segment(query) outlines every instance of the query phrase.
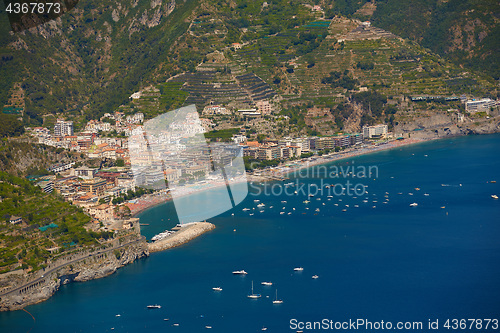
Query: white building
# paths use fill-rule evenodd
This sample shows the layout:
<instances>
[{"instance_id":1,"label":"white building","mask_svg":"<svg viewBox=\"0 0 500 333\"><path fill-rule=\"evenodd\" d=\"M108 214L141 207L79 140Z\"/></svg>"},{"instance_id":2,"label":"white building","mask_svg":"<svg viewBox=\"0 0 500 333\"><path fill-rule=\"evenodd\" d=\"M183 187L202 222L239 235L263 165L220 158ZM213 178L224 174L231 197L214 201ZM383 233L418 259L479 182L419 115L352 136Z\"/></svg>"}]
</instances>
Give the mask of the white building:
<instances>
[{"instance_id":1,"label":"white building","mask_svg":"<svg viewBox=\"0 0 500 333\"><path fill-rule=\"evenodd\" d=\"M388 126L383 124L379 124L381 125L369 126L364 126L363 129L363 138L383 138L387 136L388 130Z\"/></svg>"},{"instance_id":2,"label":"white building","mask_svg":"<svg viewBox=\"0 0 500 333\"><path fill-rule=\"evenodd\" d=\"M61 119L58 119L54 127L54 135L60 137L68 135L71 136L73 135L73 122L71 121L65 121Z\"/></svg>"},{"instance_id":3,"label":"white building","mask_svg":"<svg viewBox=\"0 0 500 333\"><path fill-rule=\"evenodd\" d=\"M471 112L488 112L492 107L496 107L497 104L496 101L489 99L491 98L485 98L487 99L474 100L470 100L465 102L466 111Z\"/></svg>"},{"instance_id":4,"label":"white building","mask_svg":"<svg viewBox=\"0 0 500 333\"><path fill-rule=\"evenodd\" d=\"M233 141L237 144L245 143L247 141L247 137L245 135L241 135L237 134L239 135L233 135L232 140L233 138Z\"/></svg>"}]
</instances>

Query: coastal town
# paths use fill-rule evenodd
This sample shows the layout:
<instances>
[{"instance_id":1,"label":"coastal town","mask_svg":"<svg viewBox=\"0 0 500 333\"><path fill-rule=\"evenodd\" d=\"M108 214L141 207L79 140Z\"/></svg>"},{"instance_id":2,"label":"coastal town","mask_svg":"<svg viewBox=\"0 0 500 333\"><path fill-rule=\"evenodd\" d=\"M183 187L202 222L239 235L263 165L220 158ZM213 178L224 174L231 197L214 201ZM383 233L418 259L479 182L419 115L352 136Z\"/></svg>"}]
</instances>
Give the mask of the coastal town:
<instances>
[{"instance_id":1,"label":"coastal town","mask_svg":"<svg viewBox=\"0 0 500 333\"><path fill-rule=\"evenodd\" d=\"M80 153L88 160L110 161L112 166L103 165L92 167L76 162L46 165L50 175L31 178L46 193L56 192L69 202L84 209L85 213L92 217L92 222L87 226L92 230L119 230L133 227L127 219L146 208L171 199L171 189L182 189L182 193L192 193L195 187L207 183L218 183L215 164L232 166L235 157L244 157L248 176L258 180L283 179L285 173L311 161L339 158L371 150L389 147L411 141L411 133L392 133L386 124L363 127L360 133L338 133L334 135L272 139L263 137L256 140L243 129L228 139L211 138L210 149L203 135L211 130L211 116L241 114L251 119L273 112L269 101L259 101L254 109L231 109L218 105L207 105L199 116L194 107L166 125L164 120L153 119L146 123L143 112L125 115L121 112L106 113L98 120L89 120L83 130L75 134L72 121L58 119L53 128L40 127L28 128L27 132L41 144ZM498 109L498 103L490 99L463 99L467 113L488 112ZM464 122L464 115L457 112L457 122ZM147 128L159 125L165 127L148 132ZM11 224L21 223L15 216ZM149 139L143 139L146 131Z\"/></svg>"}]
</instances>

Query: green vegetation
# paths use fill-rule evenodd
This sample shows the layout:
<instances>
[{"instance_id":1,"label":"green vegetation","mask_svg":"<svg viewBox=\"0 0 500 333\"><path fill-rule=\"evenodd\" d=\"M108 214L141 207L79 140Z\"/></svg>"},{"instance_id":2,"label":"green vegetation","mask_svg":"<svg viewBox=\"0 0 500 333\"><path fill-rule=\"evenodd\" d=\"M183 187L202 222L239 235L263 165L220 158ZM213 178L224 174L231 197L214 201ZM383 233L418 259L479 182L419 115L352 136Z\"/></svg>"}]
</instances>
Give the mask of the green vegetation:
<instances>
[{"instance_id":1,"label":"green vegetation","mask_svg":"<svg viewBox=\"0 0 500 333\"><path fill-rule=\"evenodd\" d=\"M421 43L425 47L447 58L460 65L464 65L477 70L481 70L495 79L500 78L500 61L498 55L500 51L500 27L497 16L500 11L500 3L495 0L460 0L450 1L428 0L377 0L377 8L373 17L374 24L401 36L410 38Z\"/></svg>"},{"instance_id":2,"label":"green vegetation","mask_svg":"<svg viewBox=\"0 0 500 333\"><path fill-rule=\"evenodd\" d=\"M0 138L18 136L24 133L24 128L23 124L19 121L18 121L16 116L0 113Z\"/></svg>"},{"instance_id":3,"label":"green vegetation","mask_svg":"<svg viewBox=\"0 0 500 333\"><path fill-rule=\"evenodd\" d=\"M237 134L241 131L240 130L239 128L233 128L229 129L219 130L209 132L204 134L206 139L210 139L212 141L218 140L223 141L231 141L233 135Z\"/></svg>"},{"instance_id":4,"label":"green vegetation","mask_svg":"<svg viewBox=\"0 0 500 333\"><path fill-rule=\"evenodd\" d=\"M46 194L26 180L0 171L0 269L7 270L22 266L26 268L30 267L34 270L41 268L46 261L53 256L47 249L57 247L62 251L69 249L73 246L85 246L98 244L96 239L105 236L110 236L99 233L88 232L82 227L91 220L83 213L82 209L65 202L55 194ZM11 216L22 217L22 223L14 225L10 223Z\"/></svg>"}]
</instances>

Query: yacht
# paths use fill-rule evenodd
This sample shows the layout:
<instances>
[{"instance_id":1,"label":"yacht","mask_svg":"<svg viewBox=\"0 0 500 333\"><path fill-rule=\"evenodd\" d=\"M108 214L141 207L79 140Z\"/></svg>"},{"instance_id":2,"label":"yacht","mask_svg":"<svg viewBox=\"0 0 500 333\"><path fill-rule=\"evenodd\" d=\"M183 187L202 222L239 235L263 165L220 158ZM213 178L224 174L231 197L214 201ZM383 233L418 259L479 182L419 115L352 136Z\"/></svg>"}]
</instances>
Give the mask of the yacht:
<instances>
[{"instance_id":1,"label":"yacht","mask_svg":"<svg viewBox=\"0 0 500 333\"><path fill-rule=\"evenodd\" d=\"M282 304L283 302L283 300L277 298L277 290L276 288L276 293L275 300L273 300L273 304Z\"/></svg>"},{"instance_id":2,"label":"yacht","mask_svg":"<svg viewBox=\"0 0 500 333\"><path fill-rule=\"evenodd\" d=\"M314 275L313 274L312 279L318 279L319 276L318 275Z\"/></svg>"},{"instance_id":3,"label":"yacht","mask_svg":"<svg viewBox=\"0 0 500 333\"><path fill-rule=\"evenodd\" d=\"M302 267L298 267L294 268L294 271L302 271L305 269Z\"/></svg>"},{"instance_id":4,"label":"yacht","mask_svg":"<svg viewBox=\"0 0 500 333\"><path fill-rule=\"evenodd\" d=\"M148 305L147 308L150 309L160 309L161 307L161 305Z\"/></svg>"},{"instance_id":5,"label":"yacht","mask_svg":"<svg viewBox=\"0 0 500 333\"><path fill-rule=\"evenodd\" d=\"M418 205L418 204L414 202L415 203L411 203L410 206L413 207L419 206Z\"/></svg>"},{"instance_id":6,"label":"yacht","mask_svg":"<svg viewBox=\"0 0 500 333\"><path fill-rule=\"evenodd\" d=\"M261 282L262 285L268 286L272 286L272 282Z\"/></svg>"},{"instance_id":7,"label":"yacht","mask_svg":"<svg viewBox=\"0 0 500 333\"><path fill-rule=\"evenodd\" d=\"M247 208L245 208L241 211L249 211L251 209Z\"/></svg>"},{"instance_id":8,"label":"yacht","mask_svg":"<svg viewBox=\"0 0 500 333\"><path fill-rule=\"evenodd\" d=\"M213 287L212 289L215 291L222 291L222 288L220 287Z\"/></svg>"},{"instance_id":9,"label":"yacht","mask_svg":"<svg viewBox=\"0 0 500 333\"><path fill-rule=\"evenodd\" d=\"M244 270L239 270L237 271L233 271L232 273L236 275L244 275L249 274Z\"/></svg>"},{"instance_id":10,"label":"yacht","mask_svg":"<svg viewBox=\"0 0 500 333\"><path fill-rule=\"evenodd\" d=\"M255 294L253 288L253 282L252 280L251 294L247 295L248 298L256 299L261 297L261 294Z\"/></svg>"},{"instance_id":11,"label":"yacht","mask_svg":"<svg viewBox=\"0 0 500 333\"><path fill-rule=\"evenodd\" d=\"M261 203L256 206L258 207L265 207L265 204L263 203Z\"/></svg>"},{"instance_id":12,"label":"yacht","mask_svg":"<svg viewBox=\"0 0 500 333\"><path fill-rule=\"evenodd\" d=\"M496 195L492 195L490 196L494 199L498 199L499 197Z\"/></svg>"}]
</instances>

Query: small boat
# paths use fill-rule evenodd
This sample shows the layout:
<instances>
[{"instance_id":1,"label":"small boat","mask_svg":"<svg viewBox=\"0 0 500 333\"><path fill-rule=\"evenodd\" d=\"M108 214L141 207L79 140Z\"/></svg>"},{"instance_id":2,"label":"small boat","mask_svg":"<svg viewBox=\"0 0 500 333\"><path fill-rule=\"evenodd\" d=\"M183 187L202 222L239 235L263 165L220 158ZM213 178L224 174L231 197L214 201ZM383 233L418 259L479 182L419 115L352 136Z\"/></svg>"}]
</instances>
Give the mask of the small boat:
<instances>
[{"instance_id":1,"label":"small boat","mask_svg":"<svg viewBox=\"0 0 500 333\"><path fill-rule=\"evenodd\" d=\"M260 202L260 200L256 199L255 198L254 202Z\"/></svg>"},{"instance_id":2,"label":"small boat","mask_svg":"<svg viewBox=\"0 0 500 333\"><path fill-rule=\"evenodd\" d=\"M208 326L205 326L206 329L211 329L213 327L206 325Z\"/></svg>"},{"instance_id":3,"label":"small boat","mask_svg":"<svg viewBox=\"0 0 500 333\"><path fill-rule=\"evenodd\" d=\"M222 288L220 287L213 287L212 289L215 291L222 291Z\"/></svg>"},{"instance_id":4,"label":"small boat","mask_svg":"<svg viewBox=\"0 0 500 333\"><path fill-rule=\"evenodd\" d=\"M283 302L283 300L277 298L277 290L276 288L276 293L275 300L273 300L273 304L282 304Z\"/></svg>"},{"instance_id":5,"label":"small boat","mask_svg":"<svg viewBox=\"0 0 500 333\"><path fill-rule=\"evenodd\" d=\"M249 216L253 216L254 214L255 213L251 213L250 215L249 213Z\"/></svg>"},{"instance_id":6,"label":"small boat","mask_svg":"<svg viewBox=\"0 0 500 333\"><path fill-rule=\"evenodd\" d=\"M169 318L165 318L162 320L166 321L169 321Z\"/></svg>"},{"instance_id":7,"label":"small boat","mask_svg":"<svg viewBox=\"0 0 500 333\"><path fill-rule=\"evenodd\" d=\"M287 203L287 201L281 201L281 203Z\"/></svg>"},{"instance_id":8,"label":"small boat","mask_svg":"<svg viewBox=\"0 0 500 333\"><path fill-rule=\"evenodd\" d=\"M312 194L307 195L310 197L314 197L314 195Z\"/></svg>"},{"instance_id":9,"label":"small boat","mask_svg":"<svg viewBox=\"0 0 500 333\"><path fill-rule=\"evenodd\" d=\"M445 209L445 206L443 206L439 208L444 209Z\"/></svg>"},{"instance_id":10,"label":"small boat","mask_svg":"<svg viewBox=\"0 0 500 333\"><path fill-rule=\"evenodd\" d=\"M348 209L343 209L342 212L346 212L347 210Z\"/></svg>"},{"instance_id":11,"label":"small boat","mask_svg":"<svg viewBox=\"0 0 500 333\"><path fill-rule=\"evenodd\" d=\"M407 193L412 196L413 196L413 193Z\"/></svg>"},{"instance_id":12,"label":"small boat","mask_svg":"<svg viewBox=\"0 0 500 333\"><path fill-rule=\"evenodd\" d=\"M256 299L261 297L261 294L254 294L253 286L253 282L252 280L251 294L247 295L247 297L252 299Z\"/></svg>"},{"instance_id":13,"label":"small boat","mask_svg":"<svg viewBox=\"0 0 500 333\"><path fill-rule=\"evenodd\" d=\"M416 202L410 204L411 207L415 207L418 206L418 203L414 203Z\"/></svg>"},{"instance_id":14,"label":"small boat","mask_svg":"<svg viewBox=\"0 0 500 333\"><path fill-rule=\"evenodd\" d=\"M114 316L118 317L122 317L121 316L120 314L118 314Z\"/></svg>"},{"instance_id":15,"label":"small boat","mask_svg":"<svg viewBox=\"0 0 500 333\"><path fill-rule=\"evenodd\" d=\"M302 271L305 269L302 267L298 267L294 268L294 271Z\"/></svg>"},{"instance_id":16,"label":"small boat","mask_svg":"<svg viewBox=\"0 0 500 333\"><path fill-rule=\"evenodd\" d=\"M312 279L318 279L319 276L318 275L314 275L313 274Z\"/></svg>"},{"instance_id":17,"label":"small boat","mask_svg":"<svg viewBox=\"0 0 500 333\"><path fill-rule=\"evenodd\" d=\"M272 286L272 282L261 282L262 285L268 286Z\"/></svg>"},{"instance_id":18,"label":"small boat","mask_svg":"<svg viewBox=\"0 0 500 333\"><path fill-rule=\"evenodd\" d=\"M416 187L418 188L415 188L416 191L420 191L420 188Z\"/></svg>"},{"instance_id":19,"label":"small boat","mask_svg":"<svg viewBox=\"0 0 500 333\"><path fill-rule=\"evenodd\" d=\"M424 193L424 196L429 196L429 194L428 193Z\"/></svg>"},{"instance_id":20,"label":"small boat","mask_svg":"<svg viewBox=\"0 0 500 333\"><path fill-rule=\"evenodd\" d=\"M490 181L490 183L497 183L495 182L497 181L494 180Z\"/></svg>"},{"instance_id":21,"label":"small boat","mask_svg":"<svg viewBox=\"0 0 500 333\"><path fill-rule=\"evenodd\" d=\"M150 309L160 309L161 307L161 305L148 305L147 308Z\"/></svg>"},{"instance_id":22,"label":"small boat","mask_svg":"<svg viewBox=\"0 0 500 333\"><path fill-rule=\"evenodd\" d=\"M239 270L237 271L233 271L232 273L236 275L244 275L249 274L244 270Z\"/></svg>"},{"instance_id":23,"label":"small boat","mask_svg":"<svg viewBox=\"0 0 500 333\"><path fill-rule=\"evenodd\" d=\"M310 203L310 201L306 200L302 202L306 204Z\"/></svg>"},{"instance_id":24,"label":"small boat","mask_svg":"<svg viewBox=\"0 0 500 333\"><path fill-rule=\"evenodd\" d=\"M243 208L245 209L242 209L242 211L249 211L251 209L247 208Z\"/></svg>"},{"instance_id":25,"label":"small boat","mask_svg":"<svg viewBox=\"0 0 500 333\"><path fill-rule=\"evenodd\" d=\"M327 198L333 198L333 196L329 195L328 194Z\"/></svg>"},{"instance_id":26,"label":"small boat","mask_svg":"<svg viewBox=\"0 0 500 333\"><path fill-rule=\"evenodd\" d=\"M282 215L286 212L281 211L283 212L280 212L280 215Z\"/></svg>"},{"instance_id":27,"label":"small boat","mask_svg":"<svg viewBox=\"0 0 500 333\"><path fill-rule=\"evenodd\" d=\"M499 197L496 195L492 195L490 196L494 199L498 199Z\"/></svg>"},{"instance_id":28,"label":"small boat","mask_svg":"<svg viewBox=\"0 0 500 333\"><path fill-rule=\"evenodd\" d=\"M258 207L265 207L265 204L263 203L261 203L256 206Z\"/></svg>"},{"instance_id":29,"label":"small boat","mask_svg":"<svg viewBox=\"0 0 500 333\"><path fill-rule=\"evenodd\" d=\"M174 323L173 326L177 326L176 327L180 325L178 323Z\"/></svg>"},{"instance_id":30,"label":"small boat","mask_svg":"<svg viewBox=\"0 0 500 333\"><path fill-rule=\"evenodd\" d=\"M318 208L317 207L315 211L318 212L321 210Z\"/></svg>"},{"instance_id":31,"label":"small boat","mask_svg":"<svg viewBox=\"0 0 500 333\"><path fill-rule=\"evenodd\" d=\"M264 331L267 331L267 327L264 327L260 330Z\"/></svg>"},{"instance_id":32,"label":"small boat","mask_svg":"<svg viewBox=\"0 0 500 333\"><path fill-rule=\"evenodd\" d=\"M298 194L298 192L296 191L294 191L294 194Z\"/></svg>"}]
</instances>

